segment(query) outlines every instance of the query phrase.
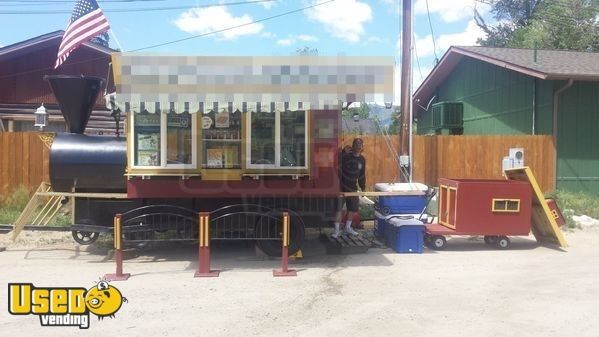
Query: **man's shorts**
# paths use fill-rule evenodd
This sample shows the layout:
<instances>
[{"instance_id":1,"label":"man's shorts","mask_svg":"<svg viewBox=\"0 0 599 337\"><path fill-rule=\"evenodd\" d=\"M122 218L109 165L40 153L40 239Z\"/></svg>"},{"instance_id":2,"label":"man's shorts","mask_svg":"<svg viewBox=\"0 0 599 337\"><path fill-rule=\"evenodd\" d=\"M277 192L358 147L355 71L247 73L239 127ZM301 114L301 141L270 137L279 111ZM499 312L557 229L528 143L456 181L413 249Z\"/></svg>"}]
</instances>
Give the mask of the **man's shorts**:
<instances>
[{"instance_id":1,"label":"man's shorts","mask_svg":"<svg viewBox=\"0 0 599 337\"><path fill-rule=\"evenodd\" d=\"M346 206L347 211L354 212L358 212L359 208L359 197L355 196L350 196L348 197L341 197L339 198L339 202L338 209L341 210Z\"/></svg>"}]
</instances>

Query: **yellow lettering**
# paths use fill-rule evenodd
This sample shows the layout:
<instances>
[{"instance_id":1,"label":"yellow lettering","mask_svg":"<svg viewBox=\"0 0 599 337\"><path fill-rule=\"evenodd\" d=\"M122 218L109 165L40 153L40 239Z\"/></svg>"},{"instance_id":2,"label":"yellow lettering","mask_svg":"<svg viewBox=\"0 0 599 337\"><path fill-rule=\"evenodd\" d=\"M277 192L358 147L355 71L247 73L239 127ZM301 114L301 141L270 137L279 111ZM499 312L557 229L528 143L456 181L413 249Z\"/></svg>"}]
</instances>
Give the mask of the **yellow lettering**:
<instances>
[{"instance_id":1,"label":"yellow lettering","mask_svg":"<svg viewBox=\"0 0 599 337\"><path fill-rule=\"evenodd\" d=\"M31 307L31 284L9 284L9 312L12 314L26 314L30 313Z\"/></svg>"},{"instance_id":2,"label":"yellow lettering","mask_svg":"<svg viewBox=\"0 0 599 337\"><path fill-rule=\"evenodd\" d=\"M67 302L68 298L67 290L61 289L52 289L50 293L51 297L51 313L56 314L64 314L68 312Z\"/></svg>"},{"instance_id":3,"label":"yellow lettering","mask_svg":"<svg viewBox=\"0 0 599 337\"><path fill-rule=\"evenodd\" d=\"M32 313L37 314L47 314L49 311L49 289L34 289L32 293L33 294L32 307Z\"/></svg>"},{"instance_id":4,"label":"yellow lettering","mask_svg":"<svg viewBox=\"0 0 599 337\"><path fill-rule=\"evenodd\" d=\"M71 289L69 293L69 307L70 311L68 311L72 314L84 314L87 309L84 301L84 297L85 289Z\"/></svg>"}]
</instances>

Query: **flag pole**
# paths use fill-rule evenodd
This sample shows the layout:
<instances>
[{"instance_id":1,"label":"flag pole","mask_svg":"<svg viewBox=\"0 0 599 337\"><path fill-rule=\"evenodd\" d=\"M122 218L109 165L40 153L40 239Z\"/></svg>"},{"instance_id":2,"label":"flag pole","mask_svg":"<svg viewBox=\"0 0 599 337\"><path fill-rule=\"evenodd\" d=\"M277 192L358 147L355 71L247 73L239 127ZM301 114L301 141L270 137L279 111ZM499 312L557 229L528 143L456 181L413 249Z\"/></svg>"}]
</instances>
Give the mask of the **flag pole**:
<instances>
[{"instance_id":1,"label":"flag pole","mask_svg":"<svg viewBox=\"0 0 599 337\"><path fill-rule=\"evenodd\" d=\"M118 39L115 34L113 29L112 28L108 31L110 31L111 35L114 39L120 52L124 52L124 51Z\"/></svg>"}]
</instances>

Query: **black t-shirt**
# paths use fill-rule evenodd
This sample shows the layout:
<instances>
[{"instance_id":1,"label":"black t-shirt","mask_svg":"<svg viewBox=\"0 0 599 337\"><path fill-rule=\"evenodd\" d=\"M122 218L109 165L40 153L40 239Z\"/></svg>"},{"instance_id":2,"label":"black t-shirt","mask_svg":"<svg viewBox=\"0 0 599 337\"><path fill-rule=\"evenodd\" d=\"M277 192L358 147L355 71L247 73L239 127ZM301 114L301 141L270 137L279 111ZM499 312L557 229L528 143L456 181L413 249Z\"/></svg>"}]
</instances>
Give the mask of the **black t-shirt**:
<instances>
[{"instance_id":1,"label":"black t-shirt","mask_svg":"<svg viewBox=\"0 0 599 337\"><path fill-rule=\"evenodd\" d=\"M351 152L346 154L342 154L341 161L341 191L346 192L353 192L357 191L357 187L358 185L363 192L365 189L366 182L365 175L365 158L361 155L356 156Z\"/></svg>"}]
</instances>

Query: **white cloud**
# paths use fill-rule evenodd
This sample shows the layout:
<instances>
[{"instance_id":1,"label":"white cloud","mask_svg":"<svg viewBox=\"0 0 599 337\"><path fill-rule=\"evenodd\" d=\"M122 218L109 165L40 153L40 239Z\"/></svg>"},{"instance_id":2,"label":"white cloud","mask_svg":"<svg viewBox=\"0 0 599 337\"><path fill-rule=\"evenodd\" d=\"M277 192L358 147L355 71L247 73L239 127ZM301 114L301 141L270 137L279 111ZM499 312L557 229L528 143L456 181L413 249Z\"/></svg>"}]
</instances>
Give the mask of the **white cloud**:
<instances>
[{"instance_id":1,"label":"white cloud","mask_svg":"<svg viewBox=\"0 0 599 337\"><path fill-rule=\"evenodd\" d=\"M364 24L372 19L372 9L368 4L357 0L336 0L336 1L319 6L306 10L306 13L309 19L319 22L325 26L325 29L335 37L343 39L353 43L358 42L365 33ZM315 0L310 0L310 6L323 1Z\"/></svg>"},{"instance_id":2,"label":"white cloud","mask_svg":"<svg viewBox=\"0 0 599 337\"><path fill-rule=\"evenodd\" d=\"M294 44L299 41L310 42L314 42L318 41L318 38L314 36L303 34L299 34L301 35L290 35L286 38L282 39L278 39L277 42L278 45L287 46Z\"/></svg>"},{"instance_id":3,"label":"white cloud","mask_svg":"<svg viewBox=\"0 0 599 337\"><path fill-rule=\"evenodd\" d=\"M257 34L261 32L264 26L261 23L248 24L254 20L252 17L246 14L238 17L233 16L224 5L223 7L193 8L181 14L175 23L178 28L188 33L199 34L204 34L237 26L244 24L248 25L232 29L229 29L219 33L213 34L216 38L229 40L234 39L239 36Z\"/></svg>"},{"instance_id":4,"label":"white cloud","mask_svg":"<svg viewBox=\"0 0 599 337\"><path fill-rule=\"evenodd\" d=\"M294 42L290 39L279 39L278 41L277 39L277 44L280 45L285 46L289 46L293 44Z\"/></svg>"},{"instance_id":5,"label":"white cloud","mask_svg":"<svg viewBox=\"0 0 599 337\"><path fill-rule=\"evenodd\" d=\"M277 35L271 32L264 32L260 34L261 37L266 38L275 38Z\"/></svg>"},{"instance_id":6,"label":"white cloud","mask_svg":"<svg viewBox=\"0 0 599 337\"><path fill-rule=\"evenodd\" d=\"M428 0L428 8L431 14L438 14L444 22L456 22L463 19L473 18L473 11L475 6L482 15L490 11L490 6L479 1L475 0ZM426 0L417 0L414 6L414 13L417 15L427 15Z\"/></svg>"},{"instance_id":7,"label":"white cloud","mask_svg":"<svg viewBox=\"0 0 599 337\"><path fill-rule=\"evenodd\" d=\"M267 1L258 3L266 9L270 9L271 8L281 1L274 0L272 1Z\"/></svg>"},{"instance_id":8,"label":"white cloud","mask_svg":"<svg viewBox=\"0 0 599 337\"><path fill-rule=\"evenodd\" d=\"M470 20L467 25L464 31L456 33L439 35L435 40L437 51L437 56L441 57L448 48L453 45L460 45L464 46L471 45L475 45L478 38L481 38L485 36L484 32L477 26L475 20ZM428 57L434 55L433 45L431 36L430 34L423 37L416 36L414 43L419 58ZM400 40L398 40L397 45L399 51L399 44Z\"/></svg>"}]
</instances>

